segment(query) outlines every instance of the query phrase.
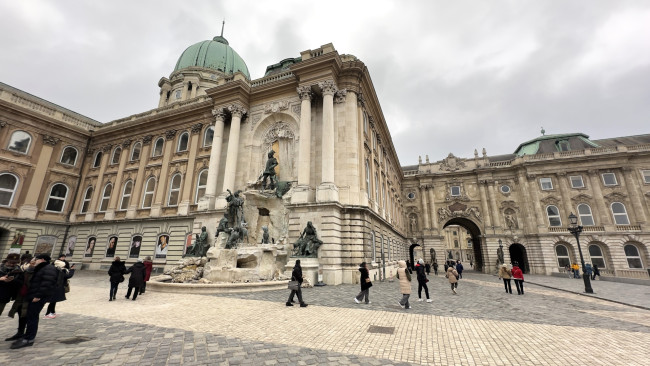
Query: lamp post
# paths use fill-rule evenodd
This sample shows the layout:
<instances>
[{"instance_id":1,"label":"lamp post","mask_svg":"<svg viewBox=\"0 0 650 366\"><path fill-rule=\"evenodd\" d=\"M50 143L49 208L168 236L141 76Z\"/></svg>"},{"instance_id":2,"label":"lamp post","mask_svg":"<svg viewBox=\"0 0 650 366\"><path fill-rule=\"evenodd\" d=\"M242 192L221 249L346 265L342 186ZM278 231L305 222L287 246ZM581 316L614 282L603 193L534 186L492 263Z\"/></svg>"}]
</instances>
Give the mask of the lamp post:
<instances>
[{"instance_id":1,"label":"lamp post","mask_svg":"<svg viewBox=\"0 0 650 366\"><path fill-rule=\"evenodd\" d=\"M585 288L585 293L593 293L593 290L591 286L589 275L586 274L585 269L585 263L581 249L579 238L579 236L582 231L583 227L578 225L577 226L578 218L572 213L570 213L569 218L570 222L570 226L568 230L576 239L578 247L582 268L582 272Z\"/></svg>"}]
</instances>

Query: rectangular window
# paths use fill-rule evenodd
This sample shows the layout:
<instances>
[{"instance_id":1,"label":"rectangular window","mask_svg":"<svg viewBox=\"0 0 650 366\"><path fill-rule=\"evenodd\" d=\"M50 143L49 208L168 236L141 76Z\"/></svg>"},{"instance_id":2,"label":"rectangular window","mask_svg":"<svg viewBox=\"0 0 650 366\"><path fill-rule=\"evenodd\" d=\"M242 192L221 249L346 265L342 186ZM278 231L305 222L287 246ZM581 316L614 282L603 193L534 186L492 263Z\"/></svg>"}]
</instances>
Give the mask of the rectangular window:
<instances>
[{"instance_id":1,"label":"rectangular window","mask_svg":"<svg viewBox=\"0 0 650 366\"><path fill-rule=\"evenodd\" d=\"M460 196L460 191L461 193L460 186L452 186L451 189L451 196Z\"/></svg>"},{"instance_id":2,"label":"rectangular window","mask_svg":"<svg viewBox=\"0 0 650 366\"><path fill-rule=\"evenodd\" d=\"M571 176L570 179L572 188L583 188L585 187L584 184L582 177L583 176Z\"/></svg>"},{"instance_id":3,"label":"rectangular window","mask_svg":"<svg viewBox=\"0 0 650 366\"><path fill-rule=\"evenodd\" d=\"M644 183L649 184L650 184L650 170L643 170L642 172Z\"/></svg>"},{"instance_id":4,"label":"rectangular window","mask_svg":"<svg viewBox=\"0 0 650 366\"><path fill-rule=\"evenodd\" d=\"M616 177L614 173L603 173L602 176L603 182L605 186L613 186L617 185L617 182Z\"/></svg>"},{"instance_id":5,"label":"rectangular window","mask_svg":"<svg viewBox=\"0 0 650 366\"><path fill-rule=\"evenodd\" d=\"M542 191L543 190L552 190L553 188L552 182L551 178L540 178L540 183Z\"/></svg>"}]
</instances>

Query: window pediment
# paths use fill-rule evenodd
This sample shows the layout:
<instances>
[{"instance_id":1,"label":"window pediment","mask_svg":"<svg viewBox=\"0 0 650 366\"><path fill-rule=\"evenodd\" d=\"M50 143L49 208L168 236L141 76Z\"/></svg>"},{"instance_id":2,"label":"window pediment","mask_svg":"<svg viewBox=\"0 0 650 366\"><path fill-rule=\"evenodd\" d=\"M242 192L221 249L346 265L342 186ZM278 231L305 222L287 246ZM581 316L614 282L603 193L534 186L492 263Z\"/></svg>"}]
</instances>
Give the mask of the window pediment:
<instances>
[{"instance_id":1,"label":"window pediment","mask_svg":"<svg viewBox=\"0 0 650 366\"><path fill-rule=\"evenodd\" d=\"M547 206L548 205L553 205L557 206L560 201L558 198L552 195L550 195L540 200L540 202Z\"/></svg>"}]
</instances>

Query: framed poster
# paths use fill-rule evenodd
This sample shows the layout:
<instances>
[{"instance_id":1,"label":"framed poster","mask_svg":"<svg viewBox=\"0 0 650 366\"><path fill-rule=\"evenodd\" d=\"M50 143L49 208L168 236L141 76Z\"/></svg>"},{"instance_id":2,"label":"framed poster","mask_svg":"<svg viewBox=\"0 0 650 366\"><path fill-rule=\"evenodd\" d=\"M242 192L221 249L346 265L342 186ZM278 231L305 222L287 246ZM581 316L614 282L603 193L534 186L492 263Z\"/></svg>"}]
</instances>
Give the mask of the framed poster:
<instances>
[{"instance_id":1,"label":"framed poster","mask_svg":"<svg viewBox=\"0 0 650 366\"><path fill-rule=\"evenodd\" d=\"M142 236L137 235L132 237L132 239L129 252L129 258L138 258L140 253L141 246L142 240Z\"/></svg>"},{"instance_id":2,"label":"framed poster","mask_svg":"<svg viewBox=\"0 0 650 366\"><path fill-rule=\"evenodd\" d=\"M117 248L118 237L115 235L111 235L113 236L109 236L106 251L106 258L111 258L115 256L116 246Z\"/></svg>"},{"instance_id":3,"label":"framed poster","mask_svg":"<svg viewBox=\"0 0 650 366\"><path fill-rule=\"evenodd\" d=\"M94 250L96 242L96 237L92 236L88 238L84 256L87 257L92 257L93 255Z\"/></svg>"},{"instance_id":4,"label":"framed poster","mask_svg":"<svg viewBox=\"0 0 650 366\"><path fill-rule=\"evenodd\" d=\"M183 256L187 254L187 252L192 245L193 238L193 234L192 233L188 233L190 234L187 234L184 248L183 252Z\"/></svg>"},{"instance_id":5,"label":"framed poster","mask_svg":"<svg viewBox=\"0 0 650 366\"><path fill-rule=\"evenodd\" d=\"M159 259L163 259L166 258L168 249L169 241L169 235L163 234L159 236L157 242L155 253L155 258Z\"/></svg>"},{"instance_id":6,"label":"framed poster","mask_svg":"<svg viewBox=\"0 0 650 366\"><path fill-rule=\"evenodd\" d=\"M37 239L34 251L34 256L41 254L46 254L51 256L56 243L57 238L54 236L41 236L37 238Z\"/></svg>"},{"instance_id":7,"label":"framed poster","mask_svg":"<svg viewBox=\"0 0 650 366\"><path fill-rule=\"evenodd\" d=\"M75 245L76 247L77 236L71 236L68 238L68 242L64 253L66 256L67 257L72 257L74 253Z\"/></svg>"},{"instance_id":8,"label":"framed poster","mask_svg":"<svg viewBox=\"0 0 650 366\"><path fill-rule=\"evenodd\" d=\"M11 242L10 245L9 253L21 253L22 246L24 241L25 231L21 229L17 229Z\"/></svg>"}]
</instances>

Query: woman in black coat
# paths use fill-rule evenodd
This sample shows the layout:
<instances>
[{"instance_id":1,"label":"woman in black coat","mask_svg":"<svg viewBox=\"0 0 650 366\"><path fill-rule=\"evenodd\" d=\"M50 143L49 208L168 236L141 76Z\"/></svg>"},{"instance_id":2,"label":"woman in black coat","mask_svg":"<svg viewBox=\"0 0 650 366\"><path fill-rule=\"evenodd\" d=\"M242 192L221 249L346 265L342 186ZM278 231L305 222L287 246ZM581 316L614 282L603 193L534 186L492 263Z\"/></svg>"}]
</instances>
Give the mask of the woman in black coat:
<instances>
[{"instance_id":1,"label":"woman in black coat","mask_svg":"<svg viewBox=\"0 0 650 366\"><path fill-rule=\"evenodd\" d=\"M115 300L119 284L124 281L124 276L126 269L124 262L120 261L120 257L115 257L115 258L110 267L108 273L110 281L111 287L109 297L109 301Z\"/></svg>"},{"instance_id":2,"label":"woman in black coat","mask_svg":"<svg viewBox=\"0 0 650 366\"><path fill-rule=\"evenodd\" d=\"M354 300L358 305L365 297L365 303L370 305L369 296L369 288L372 287L372 283L369 277L369 273L366 262L361 262L359 269L360 274L361 272L360 279L360 283L361 289L360 293L356 296Z\"/></svg>"},{"instance_id":3,"label":"woman in black coat","mask_svg":"<svg viewBox=\"0 0 650 366\"><path fill-rule=\"evenodd\" d=\"M18 254L9 254L5 263L0 266L0 316L2 313L7 303L16 298L20 289L23 284L23 272L20 266L20 258Z\"/></svg>"},{"instance_id":4,"label":"woman in black coat","mask_svg":"<svg viewBox=\"0 0 650 366\"><path fill-rule=\"evenodd\" d=\"M425 271L425 267L423 259L419 259L415 267L417 275L418 287L418 301L423 301L421 296L423 287L424 288L427 302L433 302L429 297L428 285L427 287L426 283L428 282Z\"/></svg>"},{"instance_id":5,"label":"woman in black coat","mask_svg":"<svg viewBox=\"0 0 650 366\"><path fill-rule=\"evenodd\" d=\"M135 301L142 287L144 287L145 281L146 268L144 264L142 259L138 259L136 263L128 269L125 273L131 273L129 280L128 288L126 296L128 300L133 289L136 289L132 300Z\"/></svg>"},{"instance_id":6,"label":"woman in black coat","mask_svg":"<svg viewBox=\"0 0 650 366\"><path fill-rule=\"evenodd\" d=\"M51 319L56 317L55 307L57 302L61 302L66 300L65 292L65 288L67 283L70 278L72 278L75 272L74 265L68 270L65 262L60 260L55 260L54 265L58 271L57 283L53 293L51 297L46 313L45 317Z\"/></svg>"},{"instance_id":7,"label":"woman in black coat","mask_svg":"<svg viewBox=\"0 0 650 366\"><path fill-rule=\"evenodd\" d=\"M292 275L292 281L298 281L299 285L298 290L291 290L291 292L288 300L285 306L293 306L293 300L295 295L297 295L300 305L300 307L307 307L308 305L304 302L302 298L301 287L303 280L302 269L300 265L300 260L296 260L296 262L293 268Z\"/></svg>"}]
</instances>

